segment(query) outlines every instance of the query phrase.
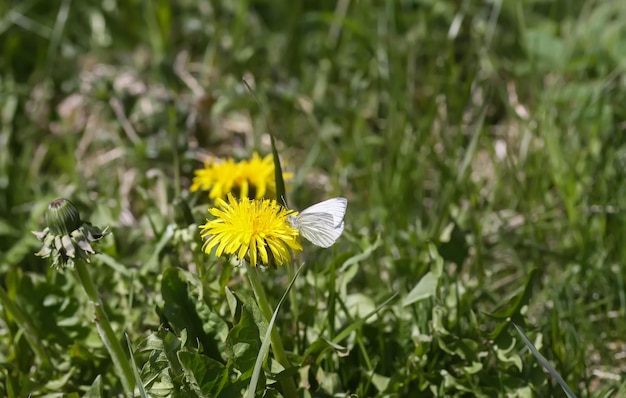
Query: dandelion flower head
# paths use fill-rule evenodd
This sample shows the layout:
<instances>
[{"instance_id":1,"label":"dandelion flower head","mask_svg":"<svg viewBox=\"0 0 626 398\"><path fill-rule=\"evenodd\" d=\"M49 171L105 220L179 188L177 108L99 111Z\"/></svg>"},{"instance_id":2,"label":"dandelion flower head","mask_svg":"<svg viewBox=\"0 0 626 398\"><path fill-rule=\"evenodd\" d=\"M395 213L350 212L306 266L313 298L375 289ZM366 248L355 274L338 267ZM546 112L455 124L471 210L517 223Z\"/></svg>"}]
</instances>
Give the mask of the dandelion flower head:
<instances>
[{"instance_id":1,"label":"dandelion flower head","mask_svg":"<svg viewBox=\"0 0 626 398\"><path fill-rule=\"evenodd\" d=\"M214 200L219 198L224 199L230 193L240 198L260 199L265 198L276 199L276 189L274 171L274 164L272 156L268 155L262 158L255 152L251 159L236 162L232 157L220 162L212 161L206 163L203 169L196 170L190 190L194 192L200 190L209 192L209 198ZM282 173L285 181L292 178L293 173Z\"/></svg>"},{"instance_id":2,"label":"dandelion flower head","mask_svg":"<svg viewBox=\"0 0 626 398\"><path fill-rule=\"evenodd\" d=\"M224 254L234 255L241 260L246 259L251 266L274 264L280 266L291 259L290 249L296 251L301 251L302 247L298 241L299 231L291 225L288 218L296 213L283 207L274 200L265 199L259 200L244 198L240 200L235 199L232 194L228 194L228 203L219 197L216 201L216 207L208 210L215 218L200 226L201 230L201 235L204 241L203 249L208 255L215 246L217 256Z\"/></svg>"}]
</instances>

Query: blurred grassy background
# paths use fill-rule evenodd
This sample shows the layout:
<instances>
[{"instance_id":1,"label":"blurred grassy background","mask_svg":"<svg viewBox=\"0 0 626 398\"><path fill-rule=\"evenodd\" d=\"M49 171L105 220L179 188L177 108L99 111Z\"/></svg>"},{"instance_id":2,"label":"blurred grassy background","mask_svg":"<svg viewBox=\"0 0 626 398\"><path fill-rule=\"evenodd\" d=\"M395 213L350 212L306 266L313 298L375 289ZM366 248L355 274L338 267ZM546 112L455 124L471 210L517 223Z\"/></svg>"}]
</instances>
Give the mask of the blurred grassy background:
<instances>
[{"instance_id":1,"label":"blurred grassy background","mask_svg":"<svg viewBox=\"0 0 626 398\"><path fill-rule=\"evenodd\" d=\"M412 306L396 303L357 334L367 344L348 357L321 362L324 372L337 374L338 387L325 393L354 393L363 396L406 396L417 387L427 396L523 396L563 394L523 348L512 328L492 334L507 321L488 317L528 284L531 292L521 309L529 336L580 396L614 396L626 372L625 216L626 200L626 10L621 1L532 0L483 2L423 0L373 1L84 1L0 0L0 284L42 330L38 337L64 365L41 373L32 369L35 359L7 310L0 317L1 391L74 392L91 384L95 375L104 374L115 392L110 365L84 319L89 319L80 291L68 273L58 274L32 255L38 244L28 231L41 229L41 214L50 200L62 196L73 199L86 219L112 226L114 234L104 251L108 261L95 276L119 326L137 343L158 326L159 277L165 267L189 265L189 254L154 250L173 218L171 202L187 192L194 169L210 156L246 157L255 149L269 154L268 124L277 138L285 167L296 174L290 188L290 204L300 209L331 195L349 198L345 236L331 252L311 250L304 257L310 268L292 306L310 307L334 285L345 300L378 305L396 291L404 298L432 266L428 247L435 247L445 263L437 292ZM333 260L340 266L349 254L359 256L352 273L331 283L327 268ZM371 380L374 374L388 379L384 387ZM303 352L311 342L305 339L293 344ZM277 298L286 281L276 277ZM254 87L259 104L241 81ZM538 277L524 282L533 268ZM65 380L50 387L47 380ZM317 320L299 320L310 326Z\"/></svg>"}]
</instances>

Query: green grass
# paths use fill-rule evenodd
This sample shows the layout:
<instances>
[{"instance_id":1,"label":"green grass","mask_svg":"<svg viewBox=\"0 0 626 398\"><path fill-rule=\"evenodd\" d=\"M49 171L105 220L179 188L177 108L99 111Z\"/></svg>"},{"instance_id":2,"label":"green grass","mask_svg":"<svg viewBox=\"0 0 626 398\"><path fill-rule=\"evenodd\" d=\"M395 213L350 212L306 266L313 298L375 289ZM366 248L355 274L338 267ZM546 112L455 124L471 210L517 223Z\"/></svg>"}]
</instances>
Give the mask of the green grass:
<instances>
[{"instance_id":1,"label":"green grass","mask_svg":"<svg viewBox=\"0 0 626 398\"><path fill-rule=\"evenodd\" d=\"M75 202L84 219L112 229L88 267L122 347L132 346L134 366L149 396L240 396L248 386L269 325L240 269L201 252L197 224L204 223L208 201L188 191L193 173L207 154L245 158L255 150L271 154L268 129L273 132L284 169L296 173L287 191L290 206L300 209L331 196L348 197L345 234L327 251L308 244L293 265L258 274L274 309L301 263L305 262L273 324L293 366L283 372L271 350L256 390L277 397L291 378L302 396L408 397L413 396L566 396L556 380L531 353L511 322L515 322L578 397L625 396L626 276L626 28L623 1L346 1L127 1L123 2L4 0L0 10L0 396L122 396L125 389L95 327L93 309L74 271L57 272L35 255L40 245L30 231L43 229L43 213L50 201L63 196ZM192 208L192 221L181 212L180 197Z\"/></svg>"}]
</instances>

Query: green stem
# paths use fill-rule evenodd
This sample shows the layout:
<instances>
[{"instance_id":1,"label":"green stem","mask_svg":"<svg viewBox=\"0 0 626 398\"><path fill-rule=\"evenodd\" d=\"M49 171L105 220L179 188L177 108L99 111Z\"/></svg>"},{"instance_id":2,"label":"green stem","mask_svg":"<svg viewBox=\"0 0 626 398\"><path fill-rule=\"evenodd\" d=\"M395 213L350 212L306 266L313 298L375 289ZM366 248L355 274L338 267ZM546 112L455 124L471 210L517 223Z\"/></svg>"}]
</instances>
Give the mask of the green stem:
<instances>
[{"instance_id":1,"label":"green stem","mask_svg":"<svg viewBox=\"0 0 626 398\"><path fill-rule=\"evenodd\" d=\"M246 264L247 272L250 283L258 302L259 307L269 324L272 317L273 312L269 304L262 284L259 278L257 269ZM274 355L277 361L286 369L292 368L292 366L288 358L279 335L276 329L271 329L271 344ZM288 377L281 379L284 396L288 398L294 398L298 396L296 387L292 377Z\"/></svg>"},{"instance_id":2,"label":"green stem","mask_svg":"<svg viewBox=\"0 0 626 398\"><path fill-rule=\"evenodd\" d=\"M4 289L0 286L0 302L4 307L13 317L15 321L24 332L24 336L39 359L44 369L49 369L51 366L50 360L46 350L40 342L38 334L32 321L18 304L12 301Z\"/></svg>"},{"instance_id":3,"label":"green stem","mask_svg":"<svg viewBox=\"0 0 626 398\"><path fill-rule=\"evenodd\" d=\"M296 289L290 289L288 293L289 294L289 298L292 304L291 309L291 313L293 316L293 327L295 331L295 349L296 354L298 353L297 349L299 340L299 318L300 320L299 308L296 304L298 301L296 295ZM294 280L296 276L299 272L294 261L294 263L285 265L287 269L289 280Z\"/></svg>"},{"instance_id":4,"label":"green stem","mask_svg":"<svg viewBox=\"0 0 626 398\"><path fill-rule=\"evenodd\" d=\"M90 276L85 262L80 260L75 262L75 268L84 290L94 307L95 315L95 322L98 333L110 356L127 395L133 396L135 381L133 371L122 347L116 335L111 326L96 288Z\"/></svg>"}]
</instances>

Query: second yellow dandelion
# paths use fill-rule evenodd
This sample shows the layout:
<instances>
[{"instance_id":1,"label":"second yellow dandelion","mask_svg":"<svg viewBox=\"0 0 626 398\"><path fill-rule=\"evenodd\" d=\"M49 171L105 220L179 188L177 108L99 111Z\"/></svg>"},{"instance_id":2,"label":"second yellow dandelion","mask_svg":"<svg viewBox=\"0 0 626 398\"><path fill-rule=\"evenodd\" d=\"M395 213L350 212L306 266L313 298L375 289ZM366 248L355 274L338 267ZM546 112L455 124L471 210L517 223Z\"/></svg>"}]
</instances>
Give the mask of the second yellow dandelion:
<instances>
[{"instance_id":1,"label":"second yellow dandelion","mask_svg":"<svg viewBox=\"0 0 626 398\"><path fill-rule=\"evenodd\" d=\"M230 193L239 198L260 199L267 198L276 199L276 188L274 172L274 163L271 154L261 158L259 154L254 152L251 159L236 162L232 157L220 162L214 161L206 163L203 169L196 170L190 190L193 192L198 191L209 191L209 198L214 200L219 198L224 199ZM292 173L285 172L282 177L286 182L293 177Z\"/></svg>"}]
</instances>

